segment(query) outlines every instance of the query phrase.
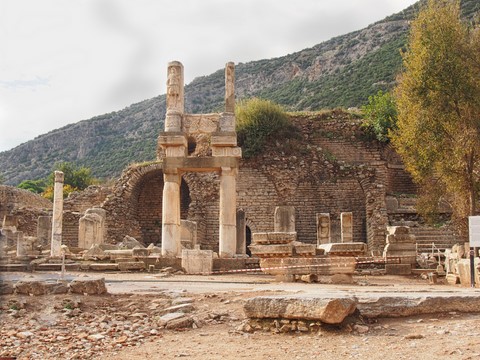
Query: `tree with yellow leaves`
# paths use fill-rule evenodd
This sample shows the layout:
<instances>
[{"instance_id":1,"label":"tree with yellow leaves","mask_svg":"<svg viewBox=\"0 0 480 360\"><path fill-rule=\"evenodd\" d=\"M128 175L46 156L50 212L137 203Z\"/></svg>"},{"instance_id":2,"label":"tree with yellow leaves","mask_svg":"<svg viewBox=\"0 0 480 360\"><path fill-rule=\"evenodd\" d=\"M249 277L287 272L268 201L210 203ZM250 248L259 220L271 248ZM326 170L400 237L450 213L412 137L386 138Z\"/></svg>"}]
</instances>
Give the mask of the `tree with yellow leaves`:
<instances>
[{"instance_id":1,"label":"tree with yellow leaves","mask_svg":"<svg viewBox=\"0 0 480 360\"><path fill-rule=\"evenodd\" d=\"M460 235L467 236L466 227L468 216L477 214L477 205L480 187L480 29L475 29L472 24L462 23L460 16L460 1L429 0L411 25L411 31L407 49L403 56L404 71L399 77L395 93L398 109L397 130L392 133L391 140L404 161L406 168L421 188L420 209L425 214L434 213L439 200L447 201L452 207L454 218L459 225Z\"/></svg>"}]
</instances>

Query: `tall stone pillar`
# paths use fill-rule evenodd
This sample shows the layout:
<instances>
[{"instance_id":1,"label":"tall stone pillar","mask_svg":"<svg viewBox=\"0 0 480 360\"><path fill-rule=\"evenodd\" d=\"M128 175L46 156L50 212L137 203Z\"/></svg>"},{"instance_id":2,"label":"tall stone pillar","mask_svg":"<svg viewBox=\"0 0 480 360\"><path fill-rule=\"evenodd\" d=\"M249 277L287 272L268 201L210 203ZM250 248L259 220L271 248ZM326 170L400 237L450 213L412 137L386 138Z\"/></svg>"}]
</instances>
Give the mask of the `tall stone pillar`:
<instances>
[{"instance_id":1,"label":"tall stone pillar","mask_svg":"<svg viewBox=\"0 0 480 360\"><path fill-rule=\"evenodd\" d=\"M225 258L234 256L236 252L236 180L237 168L222 167L220 177L220 194L219 235L219 256Z\"/></svg>"},{"instance_id":2,"label":"tall stone pillar","mask_svg":"<svg viewBox=\"0 0 480 360\"><path fill-rule=\"evenodd\" d=\"M181 232L180 209L180 192L181 176L176 172L164 174L163 202L162 205L162 256L171 257L181 256Z\"/></svg>"},{"instance_id":3,"label":"tall stone pillar","mask_svg":"<svg viewBox=\"0 0 480 360\"><path fill-rule=\"evenodd\" d=\"M234 91L235 71L234 62L227 62L225 69L225 112L230 113L235 113L235 95Z\"/></svg>"},{"instance_id":4,"label":"tall stone pillar","mask_svg":"<svg viewBox=\"0 0 480 360\"><path fill-rule=\"evenodd\" d=\"M64 173L60 171L55 171L54 196L52 224L51 257L60 257L62 254L61 250L62 240L62 232L63 210L63 193Z\"/></svg>"},{"instance_id":5,"label":"tall stone pillar","mask_svg":"<svg viewBox=\"0 0 480 360\"><path fill-rule=\"evenodd\" d=\"M184 112L184 72L183 65L177 61L173 61L168 63L167 78L166 110L165 129L166 132L181 132L182 119Z\"/></svg>"}]
</instances>

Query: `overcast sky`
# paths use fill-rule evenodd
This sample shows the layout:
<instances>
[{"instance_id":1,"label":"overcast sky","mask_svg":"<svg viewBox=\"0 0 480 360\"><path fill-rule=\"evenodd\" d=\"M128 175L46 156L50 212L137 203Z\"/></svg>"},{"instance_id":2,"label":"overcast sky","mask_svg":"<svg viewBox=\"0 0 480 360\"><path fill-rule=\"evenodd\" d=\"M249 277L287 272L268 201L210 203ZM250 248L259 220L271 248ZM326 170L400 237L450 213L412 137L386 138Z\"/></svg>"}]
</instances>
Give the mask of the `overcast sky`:
<instances>
[{"instance_id":1,"label":"overcast sky","mask_svg":"<svg viewBox=\"0 0 480 360\"><path fill-rule=\"evenodd\" d=\"M207 75L223 67L227 61L241 62L278 57L310 47L335 36L357 30L413 4L415 0L172 0L0 0L0 151L8 150L39 135L62 126L109 112L120 110L133 103L165 93L166 69L168 61L179 60L184 64L186 84L198 76Z\"/></svg>"}]
</instances>

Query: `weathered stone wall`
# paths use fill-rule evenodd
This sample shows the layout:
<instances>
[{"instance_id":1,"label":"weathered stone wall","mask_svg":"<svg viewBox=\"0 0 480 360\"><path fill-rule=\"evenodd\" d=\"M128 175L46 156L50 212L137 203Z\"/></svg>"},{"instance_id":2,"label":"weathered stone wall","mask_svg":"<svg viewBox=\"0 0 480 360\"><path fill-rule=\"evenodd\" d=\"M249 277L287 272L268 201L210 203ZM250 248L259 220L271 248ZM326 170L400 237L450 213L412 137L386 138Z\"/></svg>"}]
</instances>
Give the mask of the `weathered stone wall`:
<instances>
[{"instance_id":1,"label":"weathered stone wall","mask_svg":"<svg viewBox=\"0 0 480 360\"><path fill-rule=\"evenodd\" d=\"M11 214L13 210L21 208L44 209L52 209L52 202L30 191L25 190L10 186L0 185L0 221L3 220L4 215Z\"/></svg>"},{"instance_id":2,"label":"weathered stone wall","mask_svg":"<svg viewBox=\"0 0 480 360\"><path fill-rule=\"evenodd\" d=\"M299 241L316 244L316 213L329 213L331 218L331 231L332 241L340 241L340 212L353 212L353 240L368 242L369 250L381 250L385 243L385 232L388 221L385 199L387 192L404 191L411 183L395 157L380 144L373 141L367 141L359 125L361 121L341 111L317 115L297 115L292 120L299 132L290 139L270 141L262 154L254 158L241 160L237 181L237 209L242 209L245 213L247 225L252 232L272 231L275 206L287 205L296 207L296 226ZM147 244L161 242L163 179L162 162L132 166L127 169L113 187L102 206L107 212L107 242L120 242L125 235L130 235ZM219 223L219 175L215 173L184 173L181 188L181 218L197 222L197 239L202 248L218 251ZM105 193L92 191L90 195L69 200L72 204L70 208L75 210L96 205ZM202 149L202 139L198 138L196 142L197 149ZM71 217L76 226L78 231L78 218ZM75 242L73 234L69 241Z\"/></svg>"},{"instance_id":3,"label":"weathered stone wall","mask_svg":"<svg viewBox=\"0 0 480 360\"><path fill-rule=\"evenodd\" d=\"M68 211L64 211L62 221L62 243L70 247L78 247L79 227L79 221L83 214L79 212Z\"/></svg>"},{"instance_id":4,"label":"weathered stone wall","mask_svg":"<svg viewBox=\"0 0 480 360\"><path fill-rule=\"evenodd\" d=\"M64 210L69 211L74 211L83 213L88 209L96 206L100 206L106 199L112 190L110 187L93 185L88 187L84 190L80 192L74 192L69 194L68 198L64 200Z\"/></svg>"}]
</instances>

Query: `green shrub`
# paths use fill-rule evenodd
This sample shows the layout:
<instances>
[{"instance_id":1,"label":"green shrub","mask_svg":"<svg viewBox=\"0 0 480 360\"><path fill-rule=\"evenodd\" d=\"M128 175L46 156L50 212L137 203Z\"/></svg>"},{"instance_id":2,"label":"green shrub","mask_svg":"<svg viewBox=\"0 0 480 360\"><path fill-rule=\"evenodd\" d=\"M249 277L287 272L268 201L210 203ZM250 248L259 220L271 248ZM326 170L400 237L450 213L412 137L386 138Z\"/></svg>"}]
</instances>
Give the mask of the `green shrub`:
<instances>
[{"instance_id":1,"label":"green shrub","mask_svg":"<svg viewBox=\"0 0 480 360\"><path fill-rule=\"evenodd\" d=\"M397 109L395 101L393 97L390 93L385 93L380 91L375 95L368 97L368 104L362 107L365 117L364 127L366 132L371 134L378 140L382 142L389 142L389 131L396 129L397 115Z\"/></svg>"},{"instance_id":2,"label":"green shrub","mask_svg":"<svg viewBox=\"0 0 480 360\"><path fill-rule=\"evenodd\" d=\"M274 135L286 136L288 132L284 131L291 126L288 116L281 106L270 101L257 98L253 98L240 102L236 107L236 128L239 142L242 147L244 157L247 158L254 156L262 151L268 138Z\"/></svg>"}]
</instances>

